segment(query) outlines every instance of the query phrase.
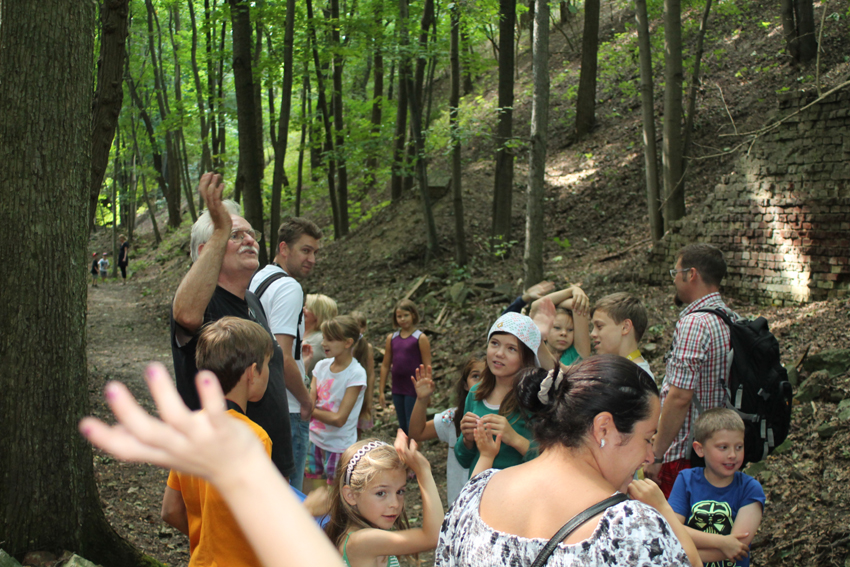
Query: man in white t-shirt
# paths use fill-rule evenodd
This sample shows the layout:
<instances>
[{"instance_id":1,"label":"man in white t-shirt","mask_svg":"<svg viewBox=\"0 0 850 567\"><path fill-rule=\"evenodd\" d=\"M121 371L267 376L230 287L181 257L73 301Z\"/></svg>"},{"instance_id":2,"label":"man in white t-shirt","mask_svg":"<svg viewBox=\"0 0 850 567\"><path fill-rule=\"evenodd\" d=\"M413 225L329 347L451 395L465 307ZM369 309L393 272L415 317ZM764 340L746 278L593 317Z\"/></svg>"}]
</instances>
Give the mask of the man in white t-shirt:
<instances>
[{"instance_id":1,"label":"man in white t-shirt","mask_svg":"<svg viewBox=\"0 0 850 567\"><path fill-rule=\"evenodd\" d=\"M267 314L271 330L284 353L284 379L288 394L293 454L295 469L290 478L290 484L299 491L302 487L309 439L309 423L313 408L308 385L310 381L306 374L301 355L301 342L305 333L303 318L304 295L299 281L309 275L315 265L322 235L321 229L314 222L298 217L292 217L283 222L278 231L278 250L273 263L266 266L255 274L248 288L258 296Z\"/></svg>"}]
</instances>

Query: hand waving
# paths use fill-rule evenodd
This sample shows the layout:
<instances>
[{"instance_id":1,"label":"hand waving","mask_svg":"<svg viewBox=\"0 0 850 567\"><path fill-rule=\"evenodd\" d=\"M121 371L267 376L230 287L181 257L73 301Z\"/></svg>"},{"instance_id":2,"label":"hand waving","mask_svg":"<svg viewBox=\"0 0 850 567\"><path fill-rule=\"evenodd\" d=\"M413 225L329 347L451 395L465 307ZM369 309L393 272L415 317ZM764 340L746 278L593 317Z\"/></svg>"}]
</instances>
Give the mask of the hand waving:
<instances>
[{"instance_id":1,"label":"hand waving","mask_svg":"<svg viewBox=\"0 0 850 567\"><path fill-rule=\"evenodd\" d=\"M415 372L415 376L411 376L411 380L414 386L416 392L417 398L422 399L429 398L435 390L435 385L432 378L432 367L430 366L420 365Z\"/></svg>"}]
</instances>

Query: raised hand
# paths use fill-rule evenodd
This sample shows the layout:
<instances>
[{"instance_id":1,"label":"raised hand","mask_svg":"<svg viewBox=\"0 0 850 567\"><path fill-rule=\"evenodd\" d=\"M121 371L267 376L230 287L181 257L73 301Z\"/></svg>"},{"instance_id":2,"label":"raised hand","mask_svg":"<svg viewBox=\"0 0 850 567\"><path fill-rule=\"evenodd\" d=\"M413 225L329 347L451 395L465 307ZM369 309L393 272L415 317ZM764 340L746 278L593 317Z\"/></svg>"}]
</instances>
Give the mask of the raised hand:
<instances>
[{"instance_id":1,"label":"raised hand","mask_svg":"<svg viewBox=\"0 0 850 567\"><path fill-rule=\"evenodd\" d=\"M396 438L394 442L394 446L402 462L410 468L412 472L418 476L425 471L430 471L430 463L418 450L418 446L415 440L408 438L401 429L398 429Z\"/></svg>"},{"instance_id":2,"label":"raised hand","mask_svg":"<svg viewBox=\"0 0 850 567\"><path fill-rule=\"evenodd\" d=\"M629 484L628 489L629 496L633 499L644 503L654 508L660 512L665 507L669 505L661 490L656 483L651 480L646 479L642 480L634 480Z\"/></svg>"},{"instance_id":3,"label":"raised hand","mask_svg":"<svg viewBox=\"0 0 850 567\"><path fill-rule=\"evenodd\" d=\"M500 436L501 440L510 446L514 446L518 435L512 427L505 416L497 414L487 414L481 418L479 427L486 427L491 435L495 435Z\"/></svg>"},{"instance_id":4,"label":"raised hand","mask_svg":"<svg viewBox=\"0 0 850 567\"><path fill-rule=\"evenodd\" d=\"M589 298L583 290L577 286L573 285L570 289L572 290L572 310L578 314L584 316L589 315Z\"/></svg>"},{"instance_id":5,"label":"raised hand","mask_svg":"<svg viewBox=\"0 0 850 567\"><path fill-rule=\"evenodd\" d=\"M435 385L432 378L432 367L430 366L420 365L415 372L415 376L410 377L416 392L417 398L424 399L429 398L435 390Z\"/></svg>"},{"instance_id":6,"label":"raised hand","mask_svg":"<svg viewBox=\"0 0 850 567\"><path fill-rule=\"evenodd\" d=\"M553 324L556 313L556 309L554 304L550 298L546 297L534 302L530 311L529 315L539 329L542 337L548 337L550 331Z\"/></svg>"},{"instance_id":7,"label":"raised hand","mask_svg":"<svg viewBox=\"0 0 850 567\"><path fill-rule=\"evenodd\" d=\"M210 213L211 220L213 221L214 230L226 230L229 235L232 228L232 220L229 212L224 206L222 196L224 188L222 181L221 175L208 172L201 176L198 186L198 190L202 197Z\"/></svg>"},{"instance_id":8,"label":"raised hand","mask_svg":"<svg viewBox=\"0 0 850 567\"><path fill-rule=\"evenodd\" d=\"M482 457L494 460L500 450L502 438L502 433L494 434L489 425L485 424L475 428L474 433L474 439L477 447Z\"/></svg>"},{"instance_id":9,"label":"raised hand","mask_svg":"<svg viewBox=\"0 0 850 567\"><path fill-rule=\"evenodd\" d=\"M523 294L523 299L526 303L534 301L541 298L550 293L554 290L555 284L550 281L542 281L528 288Z\"/></svg>"}]
</instances>

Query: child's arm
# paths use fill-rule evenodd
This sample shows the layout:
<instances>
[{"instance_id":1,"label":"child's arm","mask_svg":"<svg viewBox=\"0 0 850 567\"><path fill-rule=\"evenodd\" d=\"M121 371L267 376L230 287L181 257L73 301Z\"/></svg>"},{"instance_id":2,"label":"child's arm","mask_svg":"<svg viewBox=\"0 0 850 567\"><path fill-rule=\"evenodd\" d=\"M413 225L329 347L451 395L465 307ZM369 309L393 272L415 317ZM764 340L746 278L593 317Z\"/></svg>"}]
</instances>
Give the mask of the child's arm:
<instances>
[{"instance_id":1,"label":"child's arm","mask_svg":"<svg viewBox=\"0 0 850 567\"><path fill-rule=\"evenodd\" d=\"M657 484L650 480L633 480L629 485L628 490L630 497L652 507L660 513L667 521L686 553L690 562L693 567L702 567L701 555L695 542L691 537L689 530L680 520L681 516L676 514L666 499Z\"/></svg>"},{"instance_id":2,"label":"child's arm","mask_svg":"<svg viewBox=\"0 0 850 567\"><path fill-rule=\"evenodd\" d=\"M571 310L573 314L573 319L574 337L573 342L576 350L583 359L591 356L591 342L589 326L590 322L587 312L574 309L574 299L572 298L558 304L558 307Z\"/></svg>"},{"instance_id":3,"label":"child's arm","mask_svg":"<svg viewBox=\"0 0 850 567\"><path fill-rule=\"evenodd\" d=\"M317 380L315 374L311 379L310 393L313 407L315 408L317 401L318 392L317 389Z\"/></svg>"},{"instance_id":4,"label":"child's arm","mask_svg":"<svg viewBox=\"0 0 850 567\"><path fill-rule=\"evenodd\" d=\"M487 414L481 418L479 426L486 426L492 435L500 435L503 442L517 450L523 457L527 453L530 446L530 440L517 433L510 424L505 416L494 414Z\"/></svg>"},{"instance_id":5,"label":"child's arm","mask_svg":"<svg viewBox=\"0 0 850 567\"><path fill-rule=\"evenodd\" d=\"M392 336L390 333L387 337L385 347L385 352L381 367L380 376L378 398L379 396L379 403L382 408L386 408L386 404L385 393L387 378L389 374L392 362Z\"/></svg>"},{"instance_id":6,"label":"child's arm","mask_svg":"<svg viewBox=\"0 0 850 567\"><path fill-rule=\"evenodd\" d=\"M335 412L318 408L314 409L312 416L319 421L327 425L338 427L342 427L346 422L356 403L358 397L363 387L362 385L347 387L338 410Z\"/></svg>"},{"instance_id":7,"label":"child's arm","mask_svg":"<svg viewBox=\"0 0 850 567\"><path fill-rule=\"evenodd\" d=\"M432 370L430 366L421 365L416 371L416 376L411 377L417 396L416 401L411 414L408 429L411 438L418 442L426 440L433 439L437 437L435 426L433 420L427 420L427 408L435 388L432 378Z\"/></svg>"},{"instance_id":8,"label":"child's arm","mask_svg":"<svg viewBox=\"0 0 850 567\"><path fill-rule=\"evenodd\" d=\"M480 454L479 458L474 469L470 475L471 478L493 467L493 463L500 449L501 445L502 435L498 434L494 437L488 426L484 425L475 429L474 436L477 448Z\"/></svg>"},{"instance_id":9,"label":"child's arm","mask_svg":"<svg viewBox=\"0 0 850 567\"><path fill-rule=\"evenodd\" d=\"M170 487L166 486L163 498L161 513L161 518L164 522L186 535L189 536L188 519L187 510L181 492Z\"/></svg>"},{"instance_id":10,"label":"child's arm","mask_svg":"<svg viewBox=\"0 0 850 567\"><path fill-rule=\"evenodd\" d=\"M425 333L421 333L418 340L418 344L422 361L422 365L427 367L432 365L431 349L430 345L430 341Z\"/></svg>"},{"instance_id":11,"label":"child's arm","mask_svg":"<svg viewBox=\"0 0 850 567\"><path fill-rule=\"evenodd\" d=\"M398 531L375 529L362 529L352 533L349 539L346 551L353 564L357 563L358 559L392 555L408 555L435 549L437 545L444 514L436 484L433 478L428 460L418 451L416 441L410 440L400 429L395 442L395 447L401 459L416 475L421 495L422 507L422 518L421 527Z\"/></svg>"},{"instance_id":12,"label":"child's arm","mask_svg":"<svg viewBox=\"0 0 850 567\"><path fill-rule=\"evenodd\" d=\"M739 509L733 525L731 535L709 534L687 527L699 549L701 558L706 562L721 561L727 559L735 561L745 558L749 553L749 545L757 533L763 514L761 502L753 502ZM679 514L680 519L684 524L685 518Z\"/></svg>"},{"instance_id":13,"label":"child's arm","mask_svg":"<svg viewBox=\"0 0 850 567\"><path fill-rule=\"evenodd\" d=\"M374 389L375 376L374 367L374 349L372 345L367 344L366 363L367 384L365 392L363 404L361 409L360 418L371 421L372 417L372 412Z\"/></svg>"}]
</instances>

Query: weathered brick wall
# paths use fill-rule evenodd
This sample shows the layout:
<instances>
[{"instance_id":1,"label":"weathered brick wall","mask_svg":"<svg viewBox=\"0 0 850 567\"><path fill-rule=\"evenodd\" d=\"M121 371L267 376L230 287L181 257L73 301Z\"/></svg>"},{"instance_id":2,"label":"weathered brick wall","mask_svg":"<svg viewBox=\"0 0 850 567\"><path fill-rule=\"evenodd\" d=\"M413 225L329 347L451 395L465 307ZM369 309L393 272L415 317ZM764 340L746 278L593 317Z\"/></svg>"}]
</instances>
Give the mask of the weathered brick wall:
<instances>
[{"instance_id":1,"label":"weathered brick wall","mask_svg":"<svg viewBox=\"0 0 850 567\"><path fill-rule=\"evenodd\" d=\"M650 251L646 271L647 278L658 283L669 283L668 270L675 264L677 251L686 244L699 241L714 244L724 251L729 270L723 285L723 293L744 299L781 305L850 295L850 92L839 92L803 111L756 141L748 157L741 158L740 174L725 176L703 205L672 225L668 234ZM786 116L810 103L817 97L813 94L784 95L779 102L779 116Z\"/></svg>"}]
</instances>

